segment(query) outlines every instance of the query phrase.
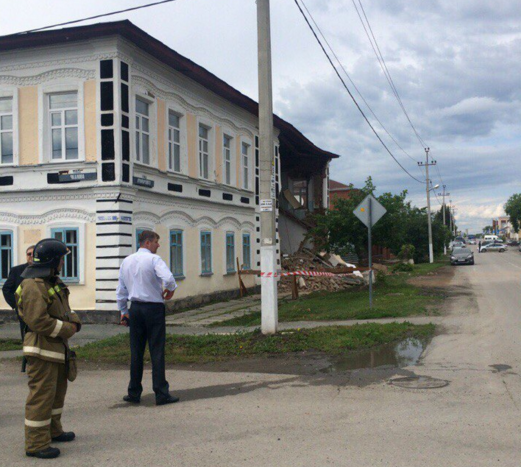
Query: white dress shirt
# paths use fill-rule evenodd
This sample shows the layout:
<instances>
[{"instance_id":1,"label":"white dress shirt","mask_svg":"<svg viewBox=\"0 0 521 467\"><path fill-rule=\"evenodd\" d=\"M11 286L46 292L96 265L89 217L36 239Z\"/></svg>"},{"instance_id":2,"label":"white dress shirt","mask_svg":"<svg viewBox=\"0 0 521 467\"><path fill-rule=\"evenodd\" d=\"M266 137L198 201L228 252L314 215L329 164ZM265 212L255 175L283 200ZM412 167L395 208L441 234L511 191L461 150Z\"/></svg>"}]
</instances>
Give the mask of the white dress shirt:
<instances>
[{"instance_id":1,"label":"white dress shirt","mask_svg":"<svg viewBox=\"0 0 521 467\"><path fill-rule=\"evenodd\" d=\"M119 282L116 293L118 307L122 314L128 313L128 301L163 303L164 301L162 296L163 288L172 291L176 289L177 285L172 273L160 256L145 248L140 248L137 252L125 258L120 267Z\"/></svg>"}]
</instances>

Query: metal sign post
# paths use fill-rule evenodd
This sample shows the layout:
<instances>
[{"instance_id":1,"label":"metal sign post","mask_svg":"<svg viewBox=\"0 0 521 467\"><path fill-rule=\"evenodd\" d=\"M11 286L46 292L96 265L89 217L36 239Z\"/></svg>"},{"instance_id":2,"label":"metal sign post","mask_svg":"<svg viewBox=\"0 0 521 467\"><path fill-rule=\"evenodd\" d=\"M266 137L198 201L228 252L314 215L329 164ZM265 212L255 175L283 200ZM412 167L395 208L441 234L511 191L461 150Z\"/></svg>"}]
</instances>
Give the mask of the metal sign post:
<instances>
[{"instance_id":1,"label":"metal sign post","mask_svg":"<svg viewBox=\"0 0 521 467\"><path fill-rule=\"evenodd\" d=\"M369 278L369 303L371 309L372 307L373 272L372 267L372 226L377 223L386 212L386 210L372 195L368 195L357 207L353 212L357 218L359 218L368 228L368 256Z\"/></svg>"}]
</instances>

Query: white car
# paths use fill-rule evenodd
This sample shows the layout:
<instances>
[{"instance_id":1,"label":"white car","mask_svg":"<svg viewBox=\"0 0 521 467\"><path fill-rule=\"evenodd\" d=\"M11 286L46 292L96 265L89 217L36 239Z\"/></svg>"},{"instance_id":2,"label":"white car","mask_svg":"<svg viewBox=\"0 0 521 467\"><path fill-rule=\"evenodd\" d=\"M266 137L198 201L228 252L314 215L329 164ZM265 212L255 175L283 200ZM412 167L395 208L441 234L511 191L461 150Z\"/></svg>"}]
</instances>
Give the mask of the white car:
<instances>
[{"instance_id":1,"label":"white car","mask_svg":"<svg viewBox=\"0 0 521 467\"><path fill-rule=\"evenodd\" d=\"M476 245L476 240L472 239L468 241L469 245Z\"/></svg>"},{"instance_id":2,"label":"white car","mask_svg":"<svg viewBox=\"0 0 521 467\"><path fill-rule=\"evenodd\" d=\"M480 251L481 253L486 252L504 252L507 250L507 246L505 244L499 243L492 243L482 246Z\"/></svg>"}]
</instances>

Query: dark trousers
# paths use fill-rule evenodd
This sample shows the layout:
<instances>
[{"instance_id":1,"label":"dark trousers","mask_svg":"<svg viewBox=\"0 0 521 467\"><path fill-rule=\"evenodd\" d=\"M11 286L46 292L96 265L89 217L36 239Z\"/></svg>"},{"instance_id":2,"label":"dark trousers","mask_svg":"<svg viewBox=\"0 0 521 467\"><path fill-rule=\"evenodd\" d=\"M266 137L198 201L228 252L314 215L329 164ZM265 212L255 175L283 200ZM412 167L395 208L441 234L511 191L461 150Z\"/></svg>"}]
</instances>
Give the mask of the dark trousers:
<instances>
[{"instance_id":1,"label":"dark trousers","mask_svg":"<svg viewBox=\"0 0 521 467\"><path fill-rule=\"evenodd\" d=\"M166 339L165 306L161 303L132 302L129 315L131 358L130 381L127 393L132 397L140 398L142 392L143 358L147 341L151 358L152 368L153 389L156 396L156 402L161 401L169 396L169 386L165 376L165 343Z\"/></svg>"}]
</instances>

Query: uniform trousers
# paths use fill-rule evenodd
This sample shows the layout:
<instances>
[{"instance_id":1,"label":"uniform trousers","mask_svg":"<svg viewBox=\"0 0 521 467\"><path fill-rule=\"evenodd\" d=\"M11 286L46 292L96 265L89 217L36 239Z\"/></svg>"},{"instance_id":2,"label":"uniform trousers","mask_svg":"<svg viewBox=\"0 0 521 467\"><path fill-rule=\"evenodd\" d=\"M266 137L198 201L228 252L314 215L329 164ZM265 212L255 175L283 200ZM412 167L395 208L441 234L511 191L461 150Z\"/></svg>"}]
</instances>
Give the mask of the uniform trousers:
<instances>
[{"instance_id":1,"label":"uniform trousers","mask_svg":"<svg viewBox=\"0 0 521 467\"><path fill-rule=\"evenodd\" d=\"M129 312L131 358L130 381L128 388L129 396L139 399L143 390L142 384L143 370L143 359L147 341L152 364L152 372L153 388L156 398L156 402L161 402L169 397L169 386L165 374L165 346L166 336L165 307L163 303L137 302L132 302Z\"/></svg>"},{"instance_id":2,"label":"uniform trousers","mask_svg":"<svg viewBox=\"0 0 521 467\"><path fill-rule=\"evenodd\" d=\"M61 419L67 387L66 367L64 363L57 363L48 361L35 357L27 356L27 369L29 393L26 403L25 416L25 448L27 452L35 452L48 448L52 437L57 437L63 433Z\"/></svg>"}]
</instances>

